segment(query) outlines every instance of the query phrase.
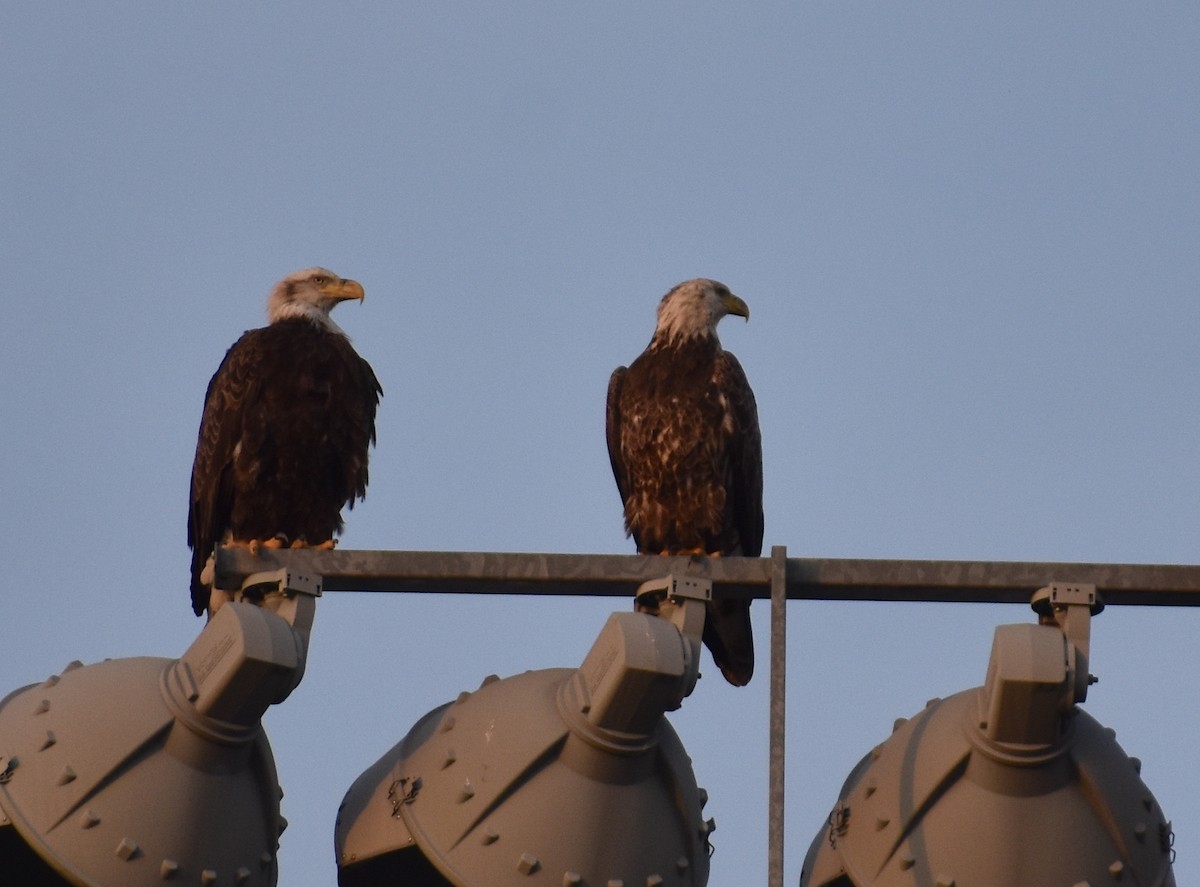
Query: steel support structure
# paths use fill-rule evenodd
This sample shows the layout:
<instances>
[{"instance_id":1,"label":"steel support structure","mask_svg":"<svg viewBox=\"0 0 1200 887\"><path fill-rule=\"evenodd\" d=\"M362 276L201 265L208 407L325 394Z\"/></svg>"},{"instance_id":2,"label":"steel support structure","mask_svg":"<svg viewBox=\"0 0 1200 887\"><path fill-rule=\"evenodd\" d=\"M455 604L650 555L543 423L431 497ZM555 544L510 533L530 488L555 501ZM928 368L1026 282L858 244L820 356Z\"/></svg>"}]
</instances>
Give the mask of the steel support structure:
<instances>
[{"instance_id":1,"label":"steel support structure","mask_svg":"<svg viewBox=\"0 0 1200 887\"><path fill-rule=\"evenodd\" d=\"M319 577L323 591L619 596L631 598L640 583L672 573L711 579L716 595L771 599L770 659L768 887L783 886L784 819L786 600L970 602L1029 604L1034 591L1053 582L1095 584L1104 605L1200 606L1200 566L1126 564L788 558L784 546L775 546L769 558L659 556L373 550L263 550L256 556L241 548L217 548L215 570L218 587L237 589L248 575L282 568Z\"/></svg>"},{"instance_id":2,"label":"steel support structure","mask_svg":"<svg viewBox=\"0 0 1200 887\"><path fill-rule=\"evenodd\" d=\"M771 553L771 580L770 661L768 831L768 887L782 887L784 875L784 810L786 687L786 616L788 563L785 546L774 546Z\"/></svg>"},{"instance_id":3,"label":"steel support structure","mask_svg":"<svg viewBox=\"0 0 1200 887\"><path fill-rule=\"evenodd\" d=\"M770 599L774 558L665 557L650 555L609 555L371 550L260 550L258 557L241 548L218 548L215 569L219 587L237 588L246 575L285 567L323 577L323 591L584 595L631 597L639 583L673 573L710 578L717 594ZM1050 582L1095 584L1106 604L1200 606L1200 566L1170 565L801 558L786 558L786 599L795 600L972 602L1029 604L1033 592Z\"/></svg>"}]
</instances>

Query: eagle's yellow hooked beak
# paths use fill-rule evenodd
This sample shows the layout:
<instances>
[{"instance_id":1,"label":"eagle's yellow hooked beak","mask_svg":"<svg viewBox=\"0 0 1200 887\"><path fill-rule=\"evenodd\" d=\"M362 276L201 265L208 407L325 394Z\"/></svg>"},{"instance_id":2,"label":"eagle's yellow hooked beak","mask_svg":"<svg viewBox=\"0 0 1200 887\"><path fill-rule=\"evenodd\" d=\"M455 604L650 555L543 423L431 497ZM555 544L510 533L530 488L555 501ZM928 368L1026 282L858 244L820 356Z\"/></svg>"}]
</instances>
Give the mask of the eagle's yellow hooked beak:
<instances>
[{"instance_id":1,"label":"eagle's yellow hooked beak","mask_svg":"<svg viewBox=\"0 0 1200 887\"><path fill-rule=\"evenodd\" d=\"M319 291L325 296L338 301L353 300L364 300L365 292L361 284L353 280L339 278L319 287Z\"/></svg>"}]
</instances>

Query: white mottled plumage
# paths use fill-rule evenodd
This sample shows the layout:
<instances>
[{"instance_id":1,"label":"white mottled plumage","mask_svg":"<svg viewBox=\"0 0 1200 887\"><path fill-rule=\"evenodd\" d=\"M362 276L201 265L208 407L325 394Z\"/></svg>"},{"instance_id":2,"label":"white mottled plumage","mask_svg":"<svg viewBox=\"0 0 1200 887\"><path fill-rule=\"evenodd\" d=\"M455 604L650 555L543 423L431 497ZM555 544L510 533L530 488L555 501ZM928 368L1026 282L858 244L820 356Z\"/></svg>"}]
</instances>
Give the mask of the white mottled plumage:
<instances>
[{"instance_id":1,"label":"white mottled plumage","mask_svg":"<svg viewBox=\"0 0 1200 887\"><path fill-rule=\"evenodd\" d=\"M656 328L649 346L630 366L616 368L609 382L606 425L610 459L625 514L625 526L641 553L760 556L763 535L761 439L754 396L736 357L722 349L716 334L717 323L728 314L749 317L749 308L723 284L709 279L694 279L675 286L659 303ZM723 599L710 602L702 638L727 680L740 687L751 679L754 662L748 600Z\"/></svg>"}]
</instances>

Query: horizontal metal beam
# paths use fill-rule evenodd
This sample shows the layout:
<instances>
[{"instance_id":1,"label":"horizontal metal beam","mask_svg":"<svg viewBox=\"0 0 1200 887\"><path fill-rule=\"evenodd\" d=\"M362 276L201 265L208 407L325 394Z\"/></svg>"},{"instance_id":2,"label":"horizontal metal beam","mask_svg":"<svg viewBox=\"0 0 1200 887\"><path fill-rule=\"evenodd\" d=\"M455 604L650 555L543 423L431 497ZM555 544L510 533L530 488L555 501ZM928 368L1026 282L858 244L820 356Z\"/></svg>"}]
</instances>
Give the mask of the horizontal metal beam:
<instances>
[{"instance_id":1,"label":"horizontal metal beam","mask_svg":"<svg viewBox=\"0 0 1200 887\"><path fill-rule=\"evenodd\" d=\"M793 599L1017 603L1028 604L1034 591L1052 582L1095 584L1105 604L1200 606L1200 566L1172 565L1030 562L825 559L798 559L788 560L788 598Z\"/></svg>"},{"instance_id":2,"label":"horizontal metal beam","mask_svg":"<svg viewBox=\"0 0 1200 887\"><path fill-rule=\"evenodd\" d=\"M718 595L770 598L772 559L528 553L402 551L396 550L262 550L256 557L243 548L222 547L217 550L216 572L219 586L236 588L248 574L285 567L322 576L325 591L399 592L630 596L641 582L673 573L711 579ZM1033 591L1052 582L1096 584L1106 604L1200 606L1200 566L1164 565L803 558L786 559L787 599L800 600L971 602L1028 604Z\"/></svg>"},{"instance_id":3,"label":"horizontal metal beam","mask_svg":"<svg viewBox=\"0 0 1200 887\"><path fill-rule=\"evenodd\" d=\"M250 573L284 567L322 575L326 591L540 594L631 597L639 583L673 573L709 578L732 595L766 595L771 561L757 558L707 558L523 553L406 551L388 550L261 550L257 558L242 548L219 547L216 569L219 587L239 587L241 579Z\"/></svg>"}]
</instances>

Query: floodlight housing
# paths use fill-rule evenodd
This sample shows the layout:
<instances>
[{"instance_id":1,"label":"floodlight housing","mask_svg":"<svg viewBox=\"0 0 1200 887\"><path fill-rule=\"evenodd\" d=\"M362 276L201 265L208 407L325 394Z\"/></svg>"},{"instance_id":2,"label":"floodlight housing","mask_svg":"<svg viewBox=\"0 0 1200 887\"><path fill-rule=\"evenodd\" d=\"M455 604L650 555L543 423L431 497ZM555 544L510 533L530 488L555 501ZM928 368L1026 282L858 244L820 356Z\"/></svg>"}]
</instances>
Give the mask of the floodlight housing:
<instances>
[{"instance_id":1,"label":"floodlight housing","mask_svg":"<svg viewBox=\"0 0 1200 887\"><path fill-rule=\"evenodd\" d=\"M259 606L237 602L224 605L179 660L145 657L111 660L86 666L74 661L60 675L15 691L0 701L0 870L8 877L19 871L22 887L68 884L78 887L148 887L166 882L243 887L272 887L277 883L277 841L286 824L279 811L281 793L271 751L259 719L269 706L286 698L302 676L313 606L310 599L285 604L286 618Z\"/></svg>"},{"instance_id":2,"label":"floodlight housing","mask_svg":"<svg viewBox=\"0 0 1200 887\"><path fill-rule=\"evenodd\" d=\"M676 708L695 684L704 601L712 586L696 588L667 585L655 608L668 618L641 612L613 613L579 668L532 671L502 680L491 676L478 688L428 713L404 739L355 780L339 811L334 840L341 887L379 887L451 884L460 887L623 885L701 887L708 881L711 821L702 817L707 795L697 787L688 756L663 712Z\"/></svg>"},{"instance_id":3,"label":"floodlight housing","mask_svg":"<svg viewBox=\"0 0 1200 887\"><path fill-rule=\"evenodd\" d=\"M834 809L808 850L799 887L900 887L986 884L994 887L1073 886L1121 883L1173 887L1171 826L1140 776L1140 762L1127 756L1108 730L1079 708L1091 676L1087 674L1088 620L1101 607L1092 587L1047 587L1034 596L1041 623L998 626L984 686L933 701L912 719L897 721L892 736L865 756L847 778Z\"/></svg>"}]
</instances>

